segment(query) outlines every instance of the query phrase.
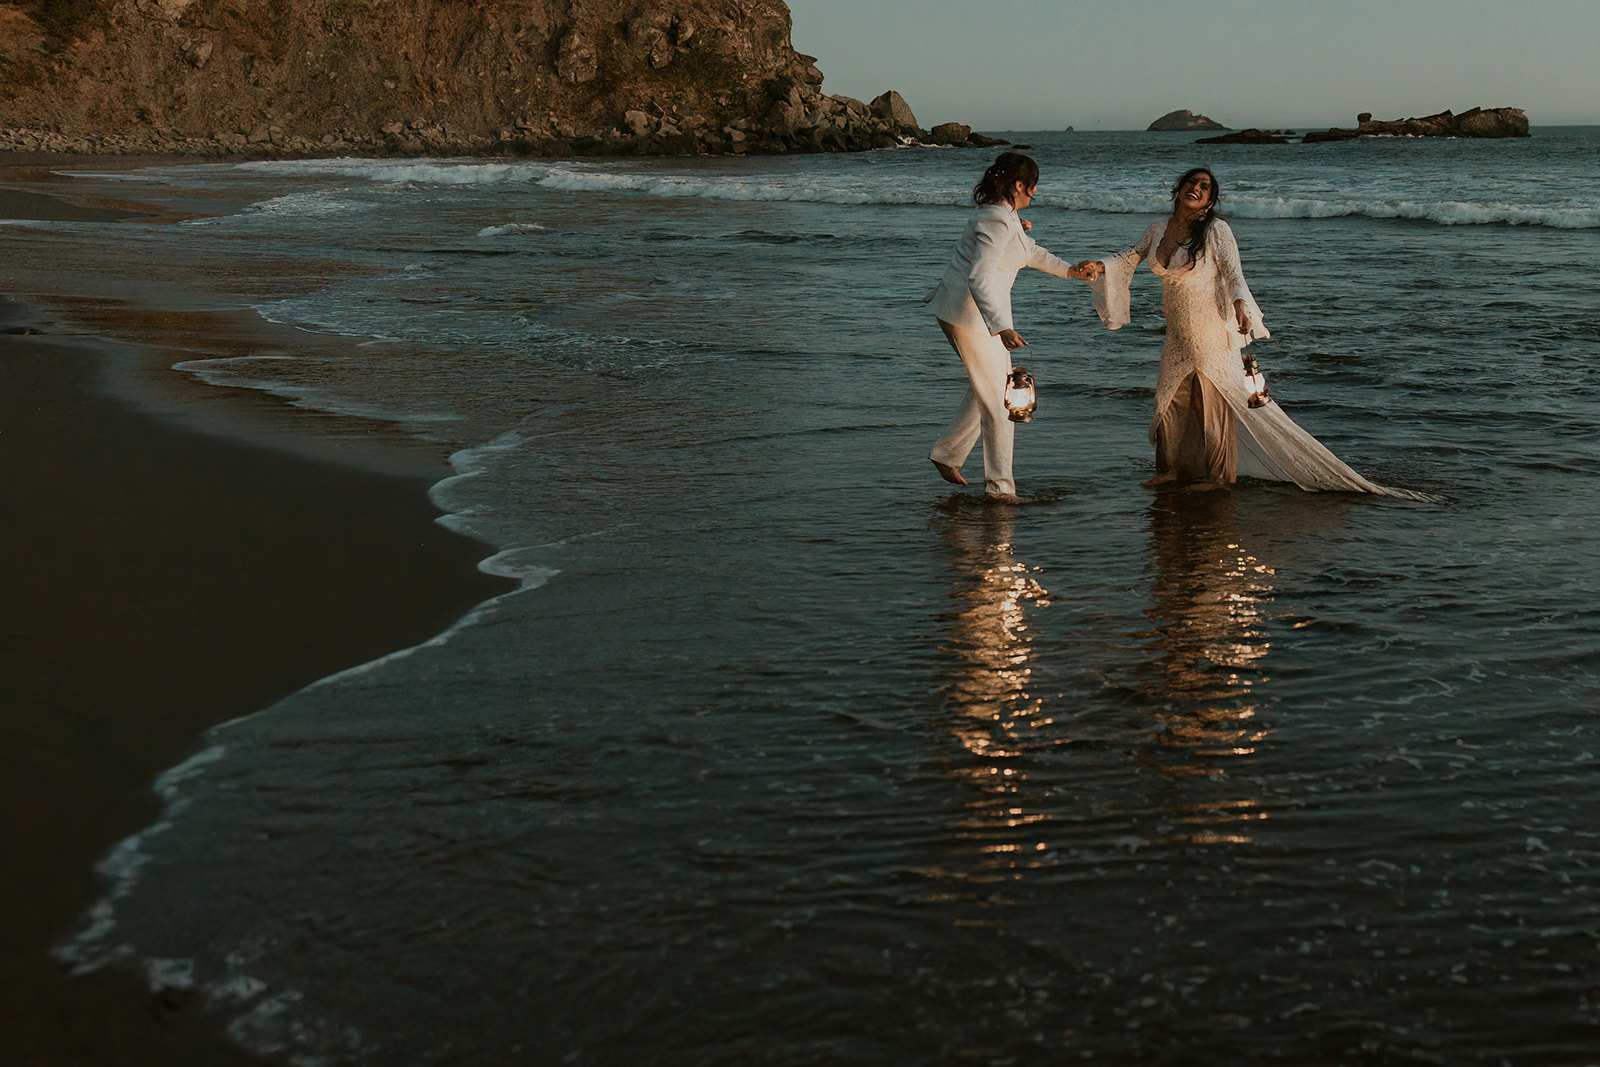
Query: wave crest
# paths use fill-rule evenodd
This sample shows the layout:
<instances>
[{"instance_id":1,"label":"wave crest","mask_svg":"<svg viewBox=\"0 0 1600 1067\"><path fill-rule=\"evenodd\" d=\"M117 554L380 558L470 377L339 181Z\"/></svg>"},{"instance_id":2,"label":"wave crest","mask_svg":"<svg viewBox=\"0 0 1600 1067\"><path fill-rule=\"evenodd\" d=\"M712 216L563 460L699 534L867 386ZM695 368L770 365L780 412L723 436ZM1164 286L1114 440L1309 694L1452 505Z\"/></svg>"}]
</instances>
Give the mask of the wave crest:
<instances>
[{"instance_id":1,"label":"wave crest","mask_svg":"<svg viewBox=\"0 0 1600 1067\"><path fill-rule=\"evenodd\" d=\"M1432 222L1443 225L1529 225L1565 229L1600 228L1600 208L1529 207L1502 203L1479 204L1461 201L1428 201L1369 199L1326 200L1301 198L1235 197L1228 200L1226 214L1243 218L1324 218L1359 216L1381 219L1406 219Z\"/></svg>"},{"instance_id":2,"label":"wave crest","mask_svg":"<svg viewBox=\"0 0 1600 1067\"><path fill-rule=\"evenodd\" d=\"M816 203L849 206L968 206L967 190L917 180L887 181L874 167L859 176L835 174L826 176L776 169L759 173L701 172L621 161L519 163L434 160L407 161L339 159L259 162L240 166L263 173L336 176L382 183L457 186L524 183L567 192L644 195L666 199L700 198L727 201ZM1569 229L1600 228L1600 206L1536 206L1512 203L1398 199L1380 196L1328 197L1280 197L1234 194L1228 197L1225 214L1243 219L1314 219L1353 216L1424 221L1442 225L1519 225ZM1109 214L1163 214L1170 209L1166 197L1111 188L1063 195L1043 194L1036 207ZM332 213L346 206L334 203L305 203L288 197L258 205L257 210L290 210ZM500 236L513 230L489 226L479 236Z\"/></svg>"}]
</instances>

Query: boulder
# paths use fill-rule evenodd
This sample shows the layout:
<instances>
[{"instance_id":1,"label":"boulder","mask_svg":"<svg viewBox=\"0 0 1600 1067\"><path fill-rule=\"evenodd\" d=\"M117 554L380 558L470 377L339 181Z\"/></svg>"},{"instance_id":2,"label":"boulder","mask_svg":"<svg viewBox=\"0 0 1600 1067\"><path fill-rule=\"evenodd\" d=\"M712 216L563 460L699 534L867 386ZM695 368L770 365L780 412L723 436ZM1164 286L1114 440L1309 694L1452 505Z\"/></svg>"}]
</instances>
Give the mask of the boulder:
<instances>
[{"instance_id":1,"label":"boulder","mask_svg":"<svg viewBox=\"0 0 1600 1067\"><path fill-rule=\"evenodd\" d=\"M868 105L854 98L842 95L833 95L828 98L837 104L853 118L864 119L872 116Z\"/></svg>"},{"instance_id":2,"label":"boulder","mask_svg":"<svg viewBox=\"0 0 1600 1067\"><path fill-rule=\"evenodd\" d=\"M894 127L915 129L919 128L915 116L907 103L898 92L890 90L875 98L869 106L871 113Z\"/></svg>"},{"instance_id":3,"label":"boulder","mask_svg":"<svg viewBox=\"0 0 1600 1067\"><path fill-rule=\"evenodd\" d=\"M599 57L597 51L584 34L574 30L564 37L560 45L556 60L556 71L561 80L575 85L579 85L593 80L598 72Z\"/></svg>"},{"instance_id":4,"label":"boulder","mask_svg":"<svg viewBox=\"0 0 1600 1067\"><path fill-rule=\"evenodd\" d=\"M1525 137L1530 136L1529 122L1523 109L1512 108L1484 109L1474 108L1456 118L1456 127L1462 136L1488 138Z\"/></svg>"},{"instance_id":5,"label":"boulder","mask_svg":"<svg viewBox=\"0 0 1600 1067\"><path fill-rule=\"evenodd\" d=\"M960 145L968 144L968 139L972 133L971 127L957 122L947 122L936 125L929 130L926 140L931 144Z\"/></svg>"},{"instance_id":6,"label":"boulder","mask_svg":"<svg viewBox=\"0 0 1600 1067\"><path fill-rule=\"evenodd\" d=\"M648 114L642 110L631 109L624 112L624 124L629 133L635 136L643 136L650 132L652 123Z\"/></svg>"}]
</instances>

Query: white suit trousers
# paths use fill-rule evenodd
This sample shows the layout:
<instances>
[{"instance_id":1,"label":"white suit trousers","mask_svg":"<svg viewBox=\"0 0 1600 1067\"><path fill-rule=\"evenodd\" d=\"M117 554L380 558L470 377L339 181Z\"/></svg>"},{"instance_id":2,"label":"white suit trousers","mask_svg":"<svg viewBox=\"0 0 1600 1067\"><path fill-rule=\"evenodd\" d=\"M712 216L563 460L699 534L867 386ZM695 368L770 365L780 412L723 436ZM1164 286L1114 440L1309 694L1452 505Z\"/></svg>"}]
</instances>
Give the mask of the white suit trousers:
<instances>
[{"instance_id":1,"label":"white suit trousers","mask_svg":"<svg viewBox=\"0 0 1600 1067\"><path fill-rule=\"evenodd\" d=\"M969 388L957 414L929 455L932 460L959 469L981 437L983 444L985 489L988 493L1014 495L1016 490L1012 472L1014 425L1007 416L1004 401L1006 385L1011 366L1011 356L998 336L966 329L938 320L952 346L960 357L969 374Z\"/></svg>"}]
</instances>

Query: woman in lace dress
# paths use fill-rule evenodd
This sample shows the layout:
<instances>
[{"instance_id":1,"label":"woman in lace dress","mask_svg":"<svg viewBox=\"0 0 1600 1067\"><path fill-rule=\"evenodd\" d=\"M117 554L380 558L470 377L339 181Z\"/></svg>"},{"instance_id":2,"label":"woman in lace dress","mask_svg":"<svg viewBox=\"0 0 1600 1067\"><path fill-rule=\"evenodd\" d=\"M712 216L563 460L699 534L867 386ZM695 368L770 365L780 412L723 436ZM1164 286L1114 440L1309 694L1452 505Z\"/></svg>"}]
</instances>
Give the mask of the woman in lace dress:
<instances>
[{"instance_id":1,"label":"woman in lace dress","mask_svg":"<svg viewBox=\"0 0 1600 1067\"><path fill-rule=\"evenodd\" d=\"M1303 489L1353 491L1414 498L1417 494L1376 485L1355 472L1291 420L1274 401L1252 409L1240 350L1252 340L1270 337L1242 273L1237 246L1230 227L1213 213L1222 191L1210 170L1199 166L1184 173L1172 189L1173 213L1151 225L1134 247L1116 257L1079 264L1095 275L1092 285L1096 309L1107 328L1116 330L1129 321L1129 283L1138 263L1148 259L1152 272L1161 277L1166 328L1150 434L1156 453L1156 475L1152 482L1218 487L1234 483L1238 475L1293 482Z\"/></svg>"}]
</instances>

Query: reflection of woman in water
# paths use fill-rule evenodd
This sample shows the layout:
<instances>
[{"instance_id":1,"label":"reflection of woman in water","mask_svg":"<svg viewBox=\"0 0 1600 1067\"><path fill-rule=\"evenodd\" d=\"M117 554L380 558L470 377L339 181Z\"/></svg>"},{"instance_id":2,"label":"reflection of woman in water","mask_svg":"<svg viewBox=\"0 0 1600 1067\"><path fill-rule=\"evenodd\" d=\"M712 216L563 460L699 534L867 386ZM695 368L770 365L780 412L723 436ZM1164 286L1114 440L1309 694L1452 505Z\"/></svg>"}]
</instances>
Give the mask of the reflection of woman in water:
<instances>
[{"instance_id":1,"label":"reflection of woman in water","mask_svg":"<svg viewBox=\"0 0 1600 1067\"><path fill-rule=\"evenodd\" d=\"M959 468L982 436L986 499L1013 503L1018 501L1012 473L1013 426L1004 407L1005 383L1011 367L1009 352L1026 344L1012 322L1010 293L1016 274L1027 266L1061 277L1090 278L1083 266L1072 267L1033 242L1017 213L1029 205L1038 185L1039 169L1030 157L1006 151L985 172L971 194L979 206L969 220L940 283L929 300L934 315L968 372L970 386L955 418L929 455L944 480L966 486Z\"/></svg>"},{"instance_id":2,"label":"reflection of woman in water","mask_svg":"<svg viewBox=\"0 0 1600 1067\"><path fill-rule=\"evenodd\" d=\"M1269 646L1264 624L1275 581L1274 569L1254 553L1235 521L1236 498L1229 494L1158 493L1150 507L1149 522L1155 574L1150 606L1145 610L1162 655L1152 664L1151 692L1160 704L1183 711L1187 724L1175 733L1202 737L1208 724L1247 718L1253 713L1253 693Z\"/></svg>"},{"instance_id":3,"label":"reflection of woman in water","mask_svg":"<svg viewBox=\"0 0 1600 1067\"><path fill-rule=\"evenodd\" d=\"M1144 690L1153 718L1149 744L1133 751L1160 779L1150 803L1167 810L1180 839L1195 843L1243 844L1252 840L1251 823L1265 817L1262 797L1256 795L1254 756L1272 729L1256 717L1270 698L1258 691L1268 680L1275 577L1273 566L1259 555L1263 531L1295 526L1298 496L1279 497L1265 507L1250 507L1246 522L1235 522L1241 500L1230 493L1189 493L1173 490L1155 493L1148 515L1154 578L1146 614L1151 626L1138 635L1154 654L1139 667L1138 685ZM1314 514L1326 515L1330 502L1317 501Z\"/></svg>"},{"instance_id":4,"label":"reflection of woman in water","mask_svg":"<svg viewBox=\"0 0 1600 1067\"><path fill-rule=\"evenodd\" d=\"M1252 340L1270 336L1242 273L1237 245L1229 225L1214 215L1222 191L1211 172L1203 167L1184 172L1171 191L1173 214L1152 224L1133 248L1103 262L1078 264L1097 274L1093 286L1096 309L1107 328L1118 329L1129 321L1129 283L1137 265L1144 259L1162 280L1163 308L1167 323L1150 434L1156 453L1156 482L1217 486L1232 484L1239 474L1294 483L1306 490L1345 490L1414 498L1417 494L1376 485L1355 472L1291 420L1274 401L1252 409L1240 351Z\"/></svg>"},{"instance_id":5,"label":"reflection of woman in water","mask_svg":"<svg viewBox=\"0 0 1600 1067\"><path fill-rule=\"evenodd\" d=\"M979 873L987 879L999 871L1014 875L1036 865L1026 827L1045 818L1035 807L1051 795L1036 796L1028 780L1036 765L1029 755L1054 743L1049 720L1040 714L1046 697L1035 671L1034 627L1050 597L1039 581L1041 570L1018 559L1014 553L1015 511L1006 508L976 511L946 507L933 520L949 551L952 609L941 617L950 630L939 646L945 660L941 690L945 726L970 757L950 761L948 772L964 785L959 838Z\"/></svg>"}]
</instances>

